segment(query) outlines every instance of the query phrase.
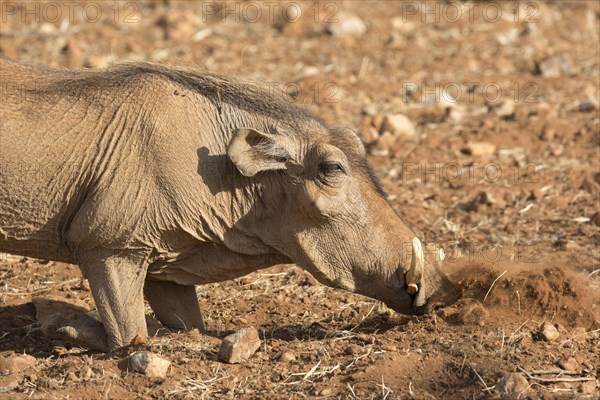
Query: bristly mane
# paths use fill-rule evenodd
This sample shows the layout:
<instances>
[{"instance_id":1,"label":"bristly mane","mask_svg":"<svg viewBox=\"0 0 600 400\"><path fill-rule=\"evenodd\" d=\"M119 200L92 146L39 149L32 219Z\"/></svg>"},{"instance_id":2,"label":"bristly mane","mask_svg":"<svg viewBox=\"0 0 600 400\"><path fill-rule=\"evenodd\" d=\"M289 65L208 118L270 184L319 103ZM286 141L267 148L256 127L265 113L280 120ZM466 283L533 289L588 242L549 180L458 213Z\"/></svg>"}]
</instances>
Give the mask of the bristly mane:
<instances>
[{"instance_id":1,"label":"bristly mane","mask_svg":"<svg viewBox=\"0 0 600 400\"><path fill-rule=\"evenodd\" d=\"M270 86L265 85L260 82L245 81L233 76L225 76L212 73L200 68L194 69L179 67L171 67L145 62L126 62L113 65L103 70L80 69L72 70L57 70L62 72L54 86L58 90L57 85L77 86L85 83L86 87L94 86L99 87L116 84L122 85L123 81L133 80L147 76L156 76L178 85L182 88L199 94L218 107L225 103L252 113L261 115L285 122L292 122L296 120L313 120L326 126L323 120L289 97L279 93Z\"/></svg>"}]
</instances>

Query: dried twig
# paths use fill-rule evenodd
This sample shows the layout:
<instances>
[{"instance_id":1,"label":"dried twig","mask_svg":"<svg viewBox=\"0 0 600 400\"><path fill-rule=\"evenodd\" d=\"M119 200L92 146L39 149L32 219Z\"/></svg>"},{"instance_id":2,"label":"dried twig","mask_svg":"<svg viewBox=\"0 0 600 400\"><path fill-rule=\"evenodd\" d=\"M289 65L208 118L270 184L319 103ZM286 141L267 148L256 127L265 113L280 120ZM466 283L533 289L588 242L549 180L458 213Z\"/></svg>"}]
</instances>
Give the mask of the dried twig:
<instances>
[{"instance_id":1,"label":"dried twig","mask_svg":"<svg viewBox=\"0 0 600 400\"><path fill-rule=\"evenodd\" d=\"M478 378L481 383L483 386L483 391L489 391L493 389L495 387L493 386L489 387L478 373L474 367L473 364L470 363L469 365L472 370Z\"/></svg>"},{"instance_id":2,"label":"dried twig","mask_svg":"<svg viewBox=\"0 0 600 400\"><path fill-rule=\"evenodd\" d=\"M565 378L541 378L533 376L530 372L528 372L521 367L517 366L518 370L526 374L529 379L534 380L541 383L546 383L569 382L578 382L591 381L596 378L590 377ZM541 371L536 371L539 372Z\"/></svg>"},{"instance_id":3,"label":"dried twig","mask_svg":"<svg viewBox=\"0 0 600 400\"><path fill-rule=\"evenodd\" d=\"M486 300L493 287L498 280L508 271L506 270L500 274L492 283L485 295L483 299L482 304Z\"/></svg>"},{"instance_id":4,"label":"dried twig","mask_svg":"<svg viewBox=\"0 0 600 400\"><path fill-rule=\"evenodd\" d=\"M539 370L529 371L529 374L534 375L547 375L551 374L560 375L580 375L583 373L576 371L569 371L558 369L554 369L556 370Z\"/></svg>"}]
</instances>

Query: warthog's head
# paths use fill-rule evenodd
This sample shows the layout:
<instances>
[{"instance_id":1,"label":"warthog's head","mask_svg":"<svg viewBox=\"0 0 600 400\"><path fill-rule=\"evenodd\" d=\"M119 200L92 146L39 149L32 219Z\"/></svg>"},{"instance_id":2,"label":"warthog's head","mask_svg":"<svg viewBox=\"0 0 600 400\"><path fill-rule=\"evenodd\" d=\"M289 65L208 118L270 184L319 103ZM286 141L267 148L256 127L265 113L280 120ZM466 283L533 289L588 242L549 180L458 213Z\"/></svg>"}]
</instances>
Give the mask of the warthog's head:
<instances>
[{"instance_id":1,"label":"warthog's head","mask_svg":"<svg viewBox=\"0 0 600 400\"><path fill-rule=\"evenodd\" d=\"M425 257L425 250L421 242L392 209L366 160L365 148L357 135L349 129L325 128L321 123L311 122L302 127L303 134L288 131L296 128L279 126L268 133L250 129L237 129L227 149L228 156L242 174L255 180L260 188L261 212L256 213L255 223L262 226L261 240L312 273L318 280L329 286L341 288L381 300L391 308L402 313L413 314L425 311L430 298L443 287L447 280L437 269L435 259L440 259L440 253Z\"/></svg>"}]
</instances>

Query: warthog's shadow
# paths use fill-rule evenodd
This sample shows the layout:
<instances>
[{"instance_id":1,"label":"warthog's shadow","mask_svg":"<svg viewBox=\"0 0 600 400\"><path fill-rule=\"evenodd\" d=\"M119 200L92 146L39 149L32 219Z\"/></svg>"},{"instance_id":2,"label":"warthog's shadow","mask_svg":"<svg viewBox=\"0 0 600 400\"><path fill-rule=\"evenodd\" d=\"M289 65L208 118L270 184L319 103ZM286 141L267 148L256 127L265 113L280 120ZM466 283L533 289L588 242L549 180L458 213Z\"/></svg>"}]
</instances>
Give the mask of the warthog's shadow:
<instances>
[{"instance_id":1,"label":"warthog's shadow","mask_svg":"<svg viewBox=\"0 0 600 400\"><path fill-rule=\"evenodd\" d=\"M35 309L32 303L30 302L24 304L4 306L0 307L0 352L9 351L13 351L18 354L22 354L26 353L38 358L45 358L51 355L49 351L53 348L52 341L44 337L37 324L35 317Z\"/></svg>"}]
</instances>

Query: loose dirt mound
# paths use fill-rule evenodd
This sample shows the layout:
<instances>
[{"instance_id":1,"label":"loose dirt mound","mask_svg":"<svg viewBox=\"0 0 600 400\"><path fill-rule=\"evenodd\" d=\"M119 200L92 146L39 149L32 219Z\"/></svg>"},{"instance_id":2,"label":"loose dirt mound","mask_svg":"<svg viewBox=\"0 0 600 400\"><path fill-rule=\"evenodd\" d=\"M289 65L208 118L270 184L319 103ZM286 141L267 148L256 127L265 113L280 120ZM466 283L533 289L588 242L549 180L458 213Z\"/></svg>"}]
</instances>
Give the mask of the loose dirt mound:
<instances>
[{"instance_id":1,"label":"loose dirt mound","mask_svg":"<svg viewBox=\"0 0 600 400\"><path fill-rule=\"evenodd\" d=\"M466 307L469 311L463 310L461 315L464 322L474 319L468 313L485 313L473 307L473 300L489 311L496 320L507 322L522 320L523 316L547 319L559 322L569 327L581 326L591 330L600 327L600 298L597 288L591 287L591 280L581 272L575 272L570 267L547 266L525 266L505 262L497 266L486 266L481 263L475 263L456 268L456 272L451 274L453 280L463 292L461 301L452 307Z\"/></svg>"}]
</instances>

